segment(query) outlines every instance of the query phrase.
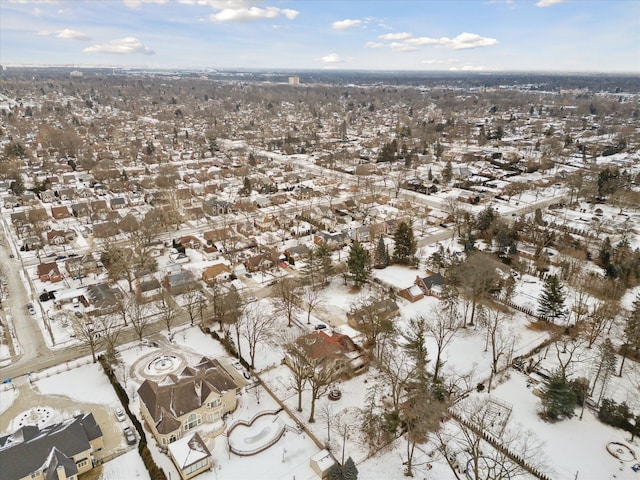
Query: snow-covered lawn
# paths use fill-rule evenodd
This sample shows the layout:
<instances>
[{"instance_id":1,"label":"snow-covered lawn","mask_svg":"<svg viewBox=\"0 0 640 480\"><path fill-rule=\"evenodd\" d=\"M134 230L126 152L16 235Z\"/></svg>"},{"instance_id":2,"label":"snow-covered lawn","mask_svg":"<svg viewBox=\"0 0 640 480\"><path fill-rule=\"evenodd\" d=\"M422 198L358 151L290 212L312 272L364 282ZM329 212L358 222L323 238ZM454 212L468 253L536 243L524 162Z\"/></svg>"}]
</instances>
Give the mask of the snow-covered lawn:
<instances>
[{"instance_id":1,"label":"snow-covered lawn","mask_svg":"<svg viewBox=\"0 0 640 480\"><path fill-rule=\"evenodd\" d=\"M524 429L531 430L544 444L543 448L549 465L553 471L552 478L559 480L573 480L576 476L580 479L599 479L638 480L638 474L633 472L630 467L636 462L622 463L607 452L606 445L611 441L625 443L635 451L636 459L640 459L640 439L630 442L630 434L601 423L590 410L585 409L583 419L579 419L580 410L576 408L576 415L571 419L550 423L544 421L537 415L540 405L540 400L527 386L526 375L513 371L510 379L495 389L491 395L508 402L513 406L512 421L521 424Z\"/></svg>"}]
</instances>

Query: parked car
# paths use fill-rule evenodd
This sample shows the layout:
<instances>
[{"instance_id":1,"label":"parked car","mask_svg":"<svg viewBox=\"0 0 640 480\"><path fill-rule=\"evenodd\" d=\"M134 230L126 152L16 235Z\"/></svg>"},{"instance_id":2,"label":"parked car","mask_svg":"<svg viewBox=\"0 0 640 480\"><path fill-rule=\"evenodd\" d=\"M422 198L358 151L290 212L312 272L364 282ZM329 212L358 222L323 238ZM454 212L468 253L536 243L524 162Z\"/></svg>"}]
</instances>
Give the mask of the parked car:
<instances>
[{"instance_id":1,"label":"parked car","mask_svg":"<svg viewBox=\"0 0 640 480\"><path fill-rule=\"evenodd\" d=\"M116 417L119 422L122 422L126 420L126 416L125 413L122 408L117 408L114 412L114 413Z\"/></svg>"},{"instance_id":2,"label":"parked car","mask_svg":"<svg viewBox=\"0 0 640 480\"><path fill-rule=\"evenodd\" d=\"M34 307L32 303L28 303L27 305L27 309L28 311L31 315L35 315L36 312Z\"/></svg>"},{"instance_id":3,"label":"parked car","mask_svg":"<svg viewBox=\"0 0 640 480\"><path fill-rule=\"evenodd\" d=\"M314 330L323 330L327 328L327 325L325 324L317 324L314 326Z\"/></svg>"},{"instance_id":4,"label":"parked car","mask_svg":"<svg viewBox=\"0 0 640 480\"><path fill-rule=\"evenodd\" d=\"M134 433L131 428L132 427L126 426L123 430L125 438L128 444L129 445L133 445L136 443L137 439Z\"/></svg>"}]
</instances>

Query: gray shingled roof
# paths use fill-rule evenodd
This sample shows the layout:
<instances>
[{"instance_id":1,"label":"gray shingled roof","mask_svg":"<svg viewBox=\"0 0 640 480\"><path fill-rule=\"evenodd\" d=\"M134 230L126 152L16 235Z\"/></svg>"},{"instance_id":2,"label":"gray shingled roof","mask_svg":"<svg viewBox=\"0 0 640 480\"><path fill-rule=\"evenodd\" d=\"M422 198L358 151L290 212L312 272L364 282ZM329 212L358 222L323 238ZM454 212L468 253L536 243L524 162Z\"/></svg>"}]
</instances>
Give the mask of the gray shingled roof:
<instances>
[{"instance_id":1,"label":"gray shingled roof","mask_svg":"<svg viewBox=\"0 0 640 480\"><path fill-rule=\"evenodd\" d=\"M94 418L92 413L78 415L73 418L61 423L47 427L41 430L34 426L25 426L12 434L0 437L0 480L14 480L22 478L38 470L54 465L54 471L58 464L68 468L68 463L60 455L69 458L91 448L89 441L101 437L102 433ZM71 470L66 470L70 476ZM75 463L71 461L75 468Z\"/></svg>"}]
</instances>

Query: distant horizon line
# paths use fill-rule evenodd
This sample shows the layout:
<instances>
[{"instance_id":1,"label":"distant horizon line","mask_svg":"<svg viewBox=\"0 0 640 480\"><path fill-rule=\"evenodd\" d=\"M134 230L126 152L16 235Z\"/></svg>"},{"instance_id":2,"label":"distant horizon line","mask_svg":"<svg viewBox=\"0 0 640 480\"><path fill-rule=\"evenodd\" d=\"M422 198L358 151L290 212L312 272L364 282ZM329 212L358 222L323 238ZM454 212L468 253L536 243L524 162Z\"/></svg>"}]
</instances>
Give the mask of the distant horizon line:
<instances>
[{"instance_id":1,"label":"distant horizon line","mask_svg":"<svg viewBox=\"0 0 640 480\"><path fill-rule=\"evenodd\" d=\"M329 73L349 72L372 73L393 73L454 74L477 75L508 74L559 75L639 75L640 71L621 71L583 70L451 70L401 69L336 68L309 67L305 68L277 67L166 67L144 66L96 65L67 64L9 63L0 63L2 69L15 68L40 68L91 69L103 69L129 71L127 70L158 71L183 71L207 73L220 72L273 72L295 74L300 72Z\"/></svg>"}]
</instances>

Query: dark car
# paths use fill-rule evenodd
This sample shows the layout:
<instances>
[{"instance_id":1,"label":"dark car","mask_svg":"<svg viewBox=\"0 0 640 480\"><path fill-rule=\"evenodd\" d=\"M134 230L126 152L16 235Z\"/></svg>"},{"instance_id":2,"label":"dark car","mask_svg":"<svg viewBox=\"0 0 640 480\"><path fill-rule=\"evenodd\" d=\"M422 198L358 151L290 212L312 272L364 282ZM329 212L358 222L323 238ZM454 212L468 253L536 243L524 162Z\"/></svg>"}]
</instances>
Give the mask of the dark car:
<instances>
[{"instance_id":1,"label":"dark car","mask_svg":"<svg viewBox=\"0 0 640 480\"><path fill-rule=\"evenodd\" d=\"M314 327L315 330L322 330L327 328L327 325L323 324L316 324Z\"/></svg>"},{"instance_id":2,"label":"dark car","mask_svg":"<svg viewBox=\"0 0 640 480\"><path fill-rule=\"evenodd\" d=\"M126 427L123 429L124 435L126 440L129 445L133 445L136 443L137 439L134 433L131 428L132 427Z\"/></svg>"}]
</instances>

